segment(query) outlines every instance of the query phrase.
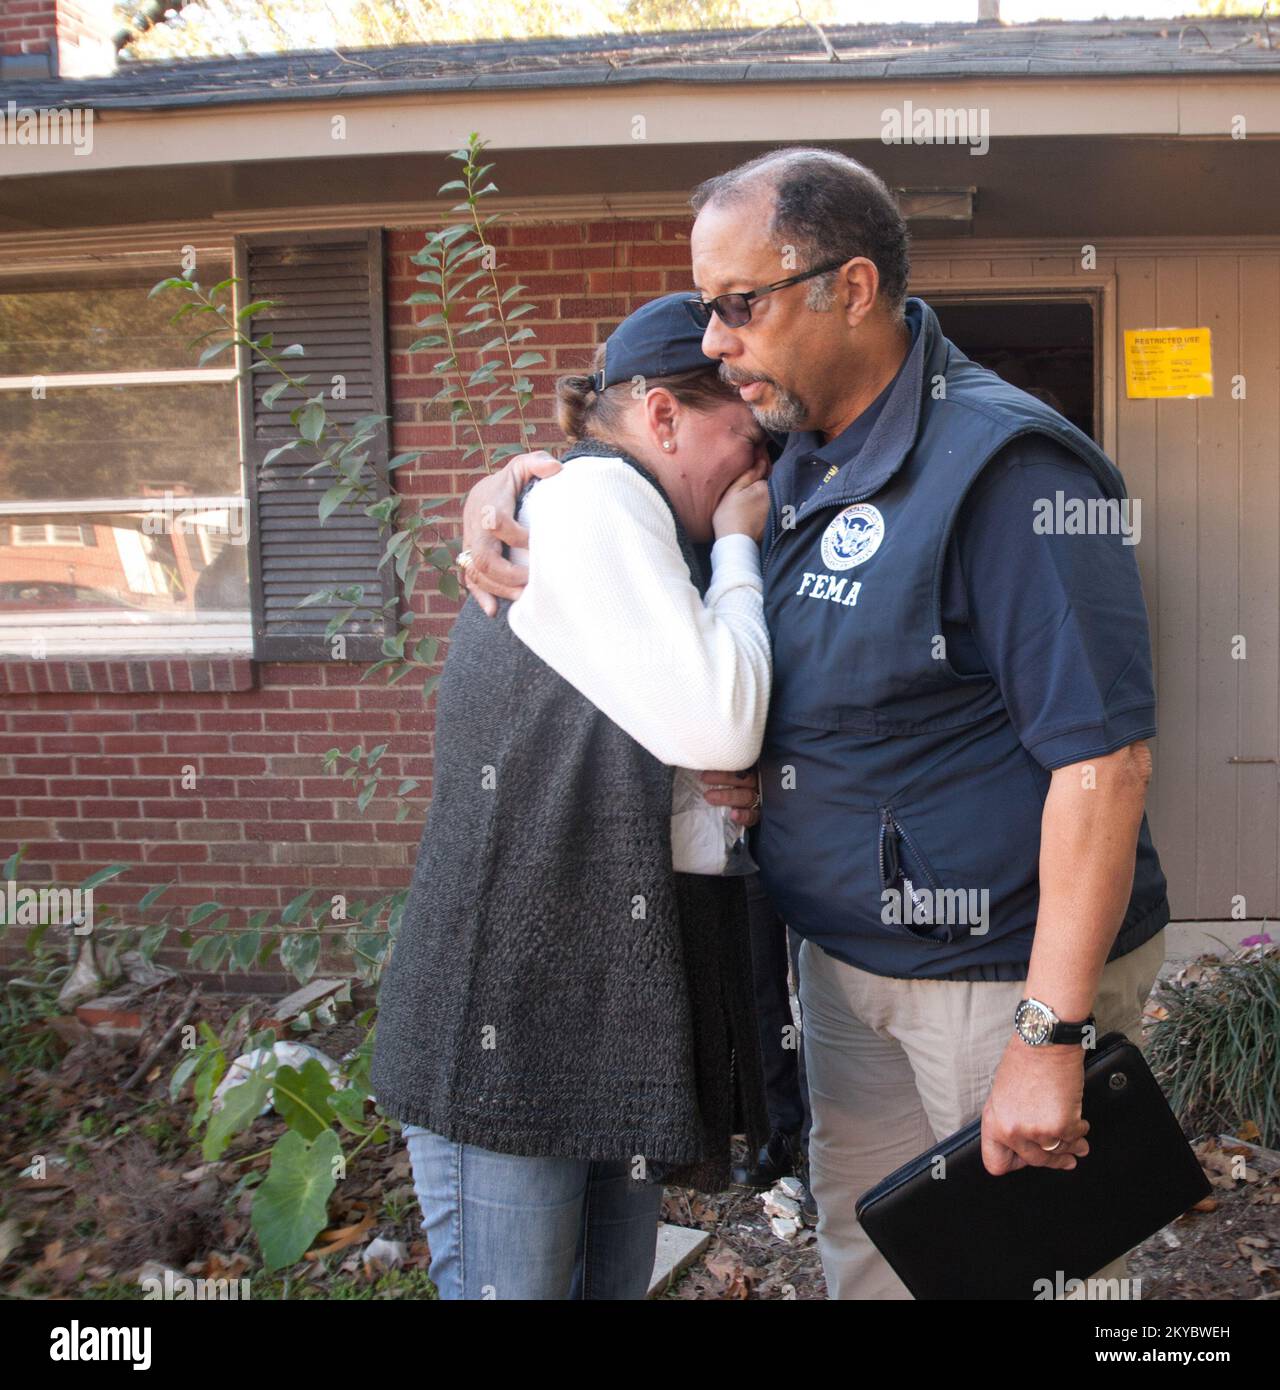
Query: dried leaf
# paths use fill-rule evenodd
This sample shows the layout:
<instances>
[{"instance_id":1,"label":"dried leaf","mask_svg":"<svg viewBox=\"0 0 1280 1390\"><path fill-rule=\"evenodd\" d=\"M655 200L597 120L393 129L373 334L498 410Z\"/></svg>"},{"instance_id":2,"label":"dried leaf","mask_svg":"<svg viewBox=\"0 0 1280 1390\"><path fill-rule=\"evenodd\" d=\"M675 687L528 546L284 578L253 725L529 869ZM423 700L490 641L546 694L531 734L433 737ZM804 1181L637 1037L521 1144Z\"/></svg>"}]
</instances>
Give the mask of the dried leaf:
<instances>
[{"instance_id":1,"label":"dried leaf","mask_svg":"<svg viewBox=\"0 0 1280 1390\"><path fill-rule=\"evenodd\" d=\"M747 1299L749 1292L748 1274L756 1271L749 1271L740 1257L728 1247L723 1247L707 1258L704 1266L723 1286L722 1297L732 1299Z\"/></svg>"},{"instance_id":2,"label":"dried leaf","mask_svg":"<svg viewBox=\"0 0 1280 1390\"><path fill-rule=\"evenodd\" d=\"M1198 1154L1199 1161L1202 1167L1212 1173L1231 1175L1233 1168L1232 1158L1215 1147L1204 1146Z\"/></svg>"},{"instance_id":3,"label":"dried leaf","mask_svg":"<svg viewBox=\"0 0 1280 1390\"><path fill-rule=\"evenodd\" d=\"M304 1258L311 1260L317 1260L334 1253L362 1240L375 1223L373 1217L370 1213L359 1223L342 1228L325 1230L319 1234L315 1248L307 1251Z\"/></svg>"}]
</instances>

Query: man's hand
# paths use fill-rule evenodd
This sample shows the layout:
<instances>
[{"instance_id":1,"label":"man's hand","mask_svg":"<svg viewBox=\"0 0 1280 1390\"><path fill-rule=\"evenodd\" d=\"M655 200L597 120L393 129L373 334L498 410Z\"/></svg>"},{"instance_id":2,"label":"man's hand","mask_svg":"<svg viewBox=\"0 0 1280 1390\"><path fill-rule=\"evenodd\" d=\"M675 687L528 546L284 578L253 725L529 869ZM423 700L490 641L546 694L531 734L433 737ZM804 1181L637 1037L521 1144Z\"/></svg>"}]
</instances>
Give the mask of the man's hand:
<instances>
[{"instance_id":1,"label":"man's hand","mask_svg":"<svg viewBox=\"0 0 1280 1390\"><path fill-rule=\"evenodd\" d=\"M760 819L758 800L759 794L758 772L755 768L744 772L703 771L700 775L705 788L704 799L711 805L732 807L731 818L737 824L749 827L755 825Z\"/></svg>"},{"instance_id":2,"label":"man's hand","mask_svg":"<svg viewBox=\"0 0 1280 1390\"><path fill-rule=\"evenodd\" d=\"M1053 770L1042 817L1039 909L1024 995L1046 1002L1060 1018L1076 1022L1090 1016L1104 964L1119 930L1132 887L1136 848L1152 761L1145 742L1140 741L1112 753ZM1089 1150L1083 1138L1089 1126L1081 1119L1084 1049L1078 1045L1029 1046L1013 1034L1002 1057L982 1117L982 1154L987 1171L998 1175L1026 1165L1067 1169ZM1064 1142L1050 1155L1040 1145L1053 1145L1059 1137Z\"/></svg>"},{"instance_id":3,"label":"man's hand","mask_svg":"<svg viewBox=\"0 0 1280 1390\"><path fill-rule=\"evenodd\" d=\"M1082 1119L1084 1048L1078 1045L1058 1044L1032 1048L1015 1035L1011 1037L996 1072L982 1116L981 1145L984 1167L994 1176L1027 1166L1069 1170L1090 1150L1085 1138L1090 1124ZM1045 1150L1061 1138L1061 1145L1051 1153Z\"/></svg>"},{"instance_id":4,"label":"man's hand","mask_svg":"<svg viewBox=\"0 0 1280 1390\"><path fill-rule=\"evenodd\" d=\"M562 465L549 453L540 450L515 456L500 469L476 482L467 495L463 508L463 549L471 552L471 561L462 572L465 585L488 616L493 617L498 612L496 597L516 598L528 582L528 567L514 564L502 556L502 544L527 549L529 539L527 529L517 524L515 517L517 495L532 477L549 477L561 470Z\"/></svg>"}]
</instances>

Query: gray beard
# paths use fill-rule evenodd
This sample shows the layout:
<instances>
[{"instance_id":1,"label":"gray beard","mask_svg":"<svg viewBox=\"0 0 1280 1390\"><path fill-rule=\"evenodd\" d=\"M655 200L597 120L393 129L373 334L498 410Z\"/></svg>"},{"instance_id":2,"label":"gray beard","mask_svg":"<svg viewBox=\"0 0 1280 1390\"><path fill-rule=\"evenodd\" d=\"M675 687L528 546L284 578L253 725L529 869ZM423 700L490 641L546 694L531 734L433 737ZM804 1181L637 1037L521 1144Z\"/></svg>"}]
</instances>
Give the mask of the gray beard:
<instances>
[{"instance_id":1,"label":"gray beard","mask_svg":"<svg viewBox=\"0 0 1280 1390\"><path fill-rule=\"evenodd\" d=\"M779 385L774 385L774 405L762 408L748 402L749 408L758 424L767 429L779 433L788 433L802 427L808 413L804 403L796 396Z\"/></svg>"}]
</instances>

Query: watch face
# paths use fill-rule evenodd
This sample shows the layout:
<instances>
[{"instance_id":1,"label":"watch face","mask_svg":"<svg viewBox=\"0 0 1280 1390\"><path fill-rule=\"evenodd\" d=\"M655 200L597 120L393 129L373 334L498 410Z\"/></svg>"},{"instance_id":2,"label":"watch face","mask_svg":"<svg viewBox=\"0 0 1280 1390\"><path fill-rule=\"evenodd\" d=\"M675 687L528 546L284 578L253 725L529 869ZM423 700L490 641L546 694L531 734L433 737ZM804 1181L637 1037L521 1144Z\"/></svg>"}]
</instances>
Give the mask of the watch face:
<instances>
[{"instance_id":1,"label":"watch face","mask_svg":"<svg viewBox=\"0 0 1280 1390\"><path fill-rule=\"evenodd\" d=\"M1043 1011L1032 1001L1025 1000L1020 1003L1015 1021L1018 1031L1029 1044L1034 1045L1042 1043L1047 1040L1051 1032L1051 1024Z\"/></svg>"}]
</instances>

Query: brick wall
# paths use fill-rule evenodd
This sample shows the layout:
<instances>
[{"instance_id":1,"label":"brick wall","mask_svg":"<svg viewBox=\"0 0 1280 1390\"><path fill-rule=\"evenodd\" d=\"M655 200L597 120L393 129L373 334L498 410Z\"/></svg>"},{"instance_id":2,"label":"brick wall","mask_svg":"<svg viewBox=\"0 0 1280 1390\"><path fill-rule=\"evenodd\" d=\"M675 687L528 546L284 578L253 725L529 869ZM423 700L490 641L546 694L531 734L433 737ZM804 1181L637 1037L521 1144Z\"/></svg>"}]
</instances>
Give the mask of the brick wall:
<instances>
[{"instance_id":1,"label":"brick wall","mask_svg":"<svg viewBox=\"0 0 1280 1390\"><path fill-rule=\"evenodd\" d=\"M232 909L232 930L259 908L281 908L306 889L365 900L407 886L422 828L419 814L397 823L395 800L378 796L361 813L349 781L323 771L328 748L389 743L380 767L392 786L403 776L422 780L415 797L429 795L433 742L431 710L410 678L389 689L376 677L362 684L363 664L288 664L195 658L169 660L7 662L0 664L0 858L27 844L21 882L77 885L95 869L119 861L130 870L96 890L97 901L128 908L151 888L176 880L161 902L184 910L213 898ZM539 442L558 444L552 405L555 376L587 366L597 343L617 321L650 297L689 285L687 220L633 220L494 227L504 285L517 274L536 310L518 321L536 328L536 339L522 345L543 352L548 362L530 372L538 390L531 412ZM394 451L429 450L413 468L396 471L397 485L406 499L461 495L474 478L444 407L427 404L441 383L426 372L439 353L407 354L421 310L402 303L418 287L409 257L423 244L421 228L387 232L389 342ZM446 635L457 606L442 599L428 578L413 599L421 619L414 632ZM224 988L245 989L247 976L232 973L218 981ZM493 432L495 442L514 441L516 429L505 422ZM251 978L255 987L276 987L284 978L269 973ZM21 936L11 931L3 949L14 960ZM180 966L186 952L175 946L160 958ZM159 921L159 905L144 920ZM182 786L188 768L195 785Z\"/></svg>"},{"instance_id":2,"label":"brick wall","mask_svg":"<svg viewBox=\"0 0 1280 1390\"><path fill-rule=\"evenodd\" d=\"M52 53L56 36L57 0L0 0L0 54L13 55L25 53Z\"/></svg>"},{"instance_id":3,"label":"brick wall","mask_svg":"<svg viewBox=\"0 0 1280 1390\"><path fill-rule=\"evenodd\" d=\"M109 40L117 27L110 0L0 0L0 56L49 54L48 73L69 77L97 75L114 69L114 46Z\"/></svg>"},{"instance_id":4,"label":"brick wall","mask_svg":"<svg viewBox=\"0 0 1280 1390\"><path fill-rule=\"evenodd\" d=\"M650 298L689 285L688 220L648 219L499 226L491 231L505 285L518 279L537 308L518 322L536 328L536 340L522 345L542 352L548 361L530 371L538 393L530 418L537 424L537 439L557 440L552 404L554 377L588 366L597 343L624 316ZM423 312L400 303L419 287L409 257L422 246L422 230L400 229L388 233L390 343L397 450L443 448L442 456L424 469L420 464L408 484L400 471L401 489L424 497L463 490L462 475L445 467L452 435L446 410L429 419L427 402L442 383L425 373L440 352L407 357L406 348L421 334L411 325ZM513 442L517 437L516 427L506 420L490 433L497 443Z\"/></svg>"}]
</instances>

